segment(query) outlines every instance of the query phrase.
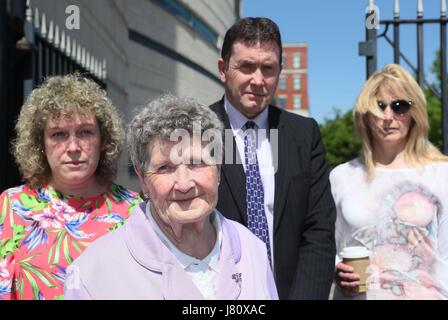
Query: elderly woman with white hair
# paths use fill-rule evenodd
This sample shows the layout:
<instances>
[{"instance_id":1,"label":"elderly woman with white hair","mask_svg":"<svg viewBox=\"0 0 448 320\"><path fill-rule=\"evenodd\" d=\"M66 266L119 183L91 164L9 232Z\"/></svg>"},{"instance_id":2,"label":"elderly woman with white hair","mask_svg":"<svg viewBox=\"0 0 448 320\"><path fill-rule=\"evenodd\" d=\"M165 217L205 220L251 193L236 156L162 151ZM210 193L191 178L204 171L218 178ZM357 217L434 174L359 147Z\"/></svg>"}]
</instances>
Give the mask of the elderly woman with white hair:
<instances>
[{"instance_id":1,"label":"elderly woman with white hair","mask_svg":"<svg viewBox=\"0 0 448 320\"><path fill-rule=\"evenodd\" d=\"M127 223L121 228L92 244L71 266L65 286L65 299L277 299L278 297L264 243L243 226L225 218L215 208L217 201L223 140L223 125L212 111L190 99L165 95L149 103L131 122L128 129L128 144L132 161L147 201L136 207Z\"/></svg>"}]
</instances>

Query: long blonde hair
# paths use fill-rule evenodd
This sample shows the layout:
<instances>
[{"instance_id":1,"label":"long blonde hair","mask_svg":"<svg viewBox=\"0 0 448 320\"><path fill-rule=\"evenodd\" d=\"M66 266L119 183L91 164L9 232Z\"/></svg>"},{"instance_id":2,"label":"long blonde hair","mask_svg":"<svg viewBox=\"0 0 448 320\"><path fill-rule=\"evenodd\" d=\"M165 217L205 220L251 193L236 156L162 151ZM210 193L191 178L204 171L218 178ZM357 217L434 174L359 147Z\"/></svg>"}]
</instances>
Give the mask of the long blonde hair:
<instances>
[{"instance_id":1,"label":"long blonde hair","mask_svg":"<svg viewBox=\"0 0 448 320\"><path fill-rule=\"evenodd\" d=\"M425 96L422 90L414 79L407 71L397 64L388 64L383 69L376 72L368 79L361 91L356 101L354 111L354 119L356 130L361 139L362 145L361 160L367 167L369 179L373 177L375 173L375 165L373 159L373 138L368 115L369 113L382 118L382 113L377 104L377 97L378 93L381 88L386 89L398 97L414 102L409 112L412 122L409 131L405 149L405 161L411 165L422 165L428 162L437 161L448 161L448 157L442 154L428 139L429 125Z\"/></svg>"}]
</instances>

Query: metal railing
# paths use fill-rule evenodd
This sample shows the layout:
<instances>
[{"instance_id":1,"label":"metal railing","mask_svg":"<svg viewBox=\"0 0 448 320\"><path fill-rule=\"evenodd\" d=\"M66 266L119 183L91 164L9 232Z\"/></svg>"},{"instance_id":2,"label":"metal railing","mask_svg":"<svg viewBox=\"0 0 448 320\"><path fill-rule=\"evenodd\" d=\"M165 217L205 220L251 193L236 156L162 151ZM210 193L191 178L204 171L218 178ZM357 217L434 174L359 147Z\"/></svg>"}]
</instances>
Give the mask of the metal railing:
<instances>
[{"instance_id":1,"label":"metal railing","mask_svg":"<svg viewBox=\"0 0 448 320\"><path fill-rule=\"evenodd\" d=\"M62 75L77 72L95 81L104 88L106 88L107 68L105 59L101 60L84 48L80 43L66 35L64 30L50 20L48 24L45 13L41 15L36 7L34 10L34 15L28 0L27 5L24 27L24 37L16 44L16 49L25 51L29 53L25 75L24 92L24 98L48 76L57 75Z\"/></svg>"},{"instance_id":2,"label":"metal railing","mask_svg":"<svg viewBox=\"0 0 448 320\"><path fill-rule=\"evenodd\" d=\"M447 76L447 34L446 30L447 24L447 11L446 0L440 0L440 18L436 19L423 19L423 0L417 0L417 15L416 19L400 19L400 11L399 0L394 0L394 18L391 20L384 20L376 21L376 25L380 24L385 26L385 30L379 36L375 27L366 28L366 41L359 44L359 55L366 57L366 77L368 78L377 70L377 39L383 38L393 47L394 55L394 63L399 64L401 58L413 71L417 76L417 81L422 88L425 86L433 92L433 94L441 100L442 114L443 142L443 153L448 155L448 105ZM426 81L424 73L423 44L423 26L426 24L440 24L440 61L441 83L440 92ZM417 67L414 67L412 64L400 50L400 25L405 24L412 24L416 25L417 41ZM373 17L377 17L375 10L374 0L368 0L368 8L366 12L366 19ZM390 39L387 34L389 26L393 26L393 39Z\"/></svg>"},{"instance_id":3,"label":"metal railing","mask_svg":"<svg viewBox=\"0 0 448 320\"><path fill-rule=\"evenodd\" d=\"M79 40L69 36L67 29L61 28L51 20L47 23L47 15L39 13L37 8L30 8L30 0L0 0L0 150L5 154L0 160L0 192L7 188L21 184L21 179L13 158L9 151L11 141L14 137L14 126L23 103L33 89L39 85L47 76L62 75L77 72L95 81L106 90L107 69L106 61L91 53L80 44Z\"/></svg>"}]
</instances>

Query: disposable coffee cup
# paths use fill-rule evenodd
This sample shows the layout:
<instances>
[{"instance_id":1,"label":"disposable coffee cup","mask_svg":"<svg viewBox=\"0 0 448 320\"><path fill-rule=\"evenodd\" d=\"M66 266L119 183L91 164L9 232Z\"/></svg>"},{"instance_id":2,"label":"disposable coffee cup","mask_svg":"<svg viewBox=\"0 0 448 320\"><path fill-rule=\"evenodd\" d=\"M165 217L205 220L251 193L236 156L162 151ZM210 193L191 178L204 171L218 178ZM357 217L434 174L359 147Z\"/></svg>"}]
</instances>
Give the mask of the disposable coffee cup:
<instances>
[{"instance_id":1,"label":"disposable coffee cup","mask_svg":"<svg viewBox=\"0 0 448 320\"><path fill-rule=\"evenodd\" d=\"M354 272L359 274L360 276L358 292L363 293L367 291L366 280L366 270L369 264L369 260L370 252L367 248L360 246L355 246L351 247L347 247L343 249L341 254L343 263L351 266L354 268Z\"/></svg>"}]
</instances>

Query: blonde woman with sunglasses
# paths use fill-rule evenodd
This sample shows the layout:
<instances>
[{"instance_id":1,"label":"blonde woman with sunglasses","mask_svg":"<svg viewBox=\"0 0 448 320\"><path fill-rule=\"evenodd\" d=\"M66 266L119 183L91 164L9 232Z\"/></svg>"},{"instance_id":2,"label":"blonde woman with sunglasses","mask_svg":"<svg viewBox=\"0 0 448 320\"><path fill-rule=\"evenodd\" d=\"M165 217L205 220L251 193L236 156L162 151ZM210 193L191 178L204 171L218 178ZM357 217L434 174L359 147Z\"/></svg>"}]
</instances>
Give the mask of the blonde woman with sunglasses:
<instances>
[{"instance_id":1,"label":"blonde woman with sunglasses","mask_svg":"<svg viewBox=\"0 0 448 320\"><path fill-rule=\"evenodd\" d=\"M424 93L410 74L398 65L390 64L371 76L362 89L357 99L354 111L354 121L362 143L361 157L335 167L330 176L333 196L337 207L336 238L338 253L336 261L336 287L334 299L448 299L448 159L428 139L429 124ZM360 274L347 264L342 262L341 254L344 249L352 246L363 247L370 254L367 272L366 291L360 281Z\"/></svg>"}]
</instances>

